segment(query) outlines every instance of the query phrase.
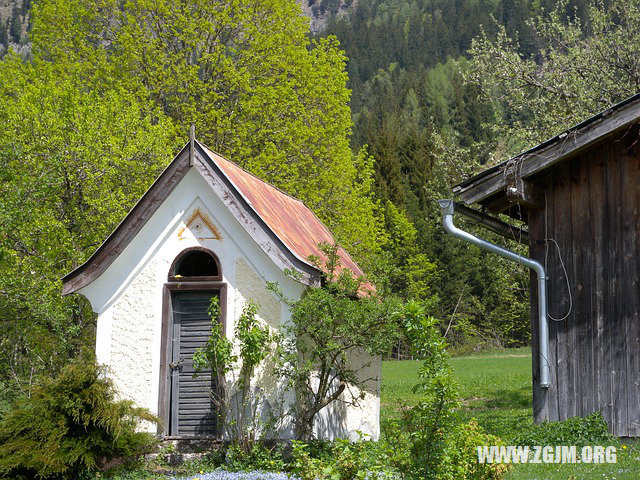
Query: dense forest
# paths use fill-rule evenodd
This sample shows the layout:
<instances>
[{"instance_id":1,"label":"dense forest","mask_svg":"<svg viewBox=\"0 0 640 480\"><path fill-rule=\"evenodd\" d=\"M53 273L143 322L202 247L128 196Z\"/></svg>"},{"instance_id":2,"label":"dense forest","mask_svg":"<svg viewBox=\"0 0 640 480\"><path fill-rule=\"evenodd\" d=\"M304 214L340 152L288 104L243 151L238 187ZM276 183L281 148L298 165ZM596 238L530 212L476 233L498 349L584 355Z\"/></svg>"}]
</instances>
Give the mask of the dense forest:
<instances>
[{"instance_id":1,"label":"dense forest","mask_svg":"<svg viewBox=\"0 0 640 480\"><path fill-rule=\"evenodd\" d=\"M41 373L55 370L93 341L95 316L81 296L60 297L60 278L89 257L186 141L189 125L195 124L200 139L245 168L306 202L355 256L382 293L420 301L438 323L448 342L456 348L479 348L485 345L523 345L529 342L528 272L444 236L436 200L450 195L452 185L488 165L536 143L639 89L640 3L533 0L410 0L306 1L303 10L314 16L315 35L293 0L261 0L248 5L220 2L220 8L187 1L134 1L28 0L0 3L0 253L0 394L10 397L26 388ZM527 253L522 245L481 232L483 236Z\"/></svg>"},{"instance_id":2,"label":"dense forest","mask_svg":"<svg viewBox=\"0 0 640 480\"><path fill-rule=\"evenodd\" d=\"M528 272L494 257L460 245L443 236L435 198L450 196L450 188L457 182L490 163L502 160L558 132L580 119L560 111L553 125L540 127L527 137L515 131L518 126L535 125L541 118L526 110L516 113L530 97L520 98L520 105L508 101L518 97L516 75L501 80L491 77L491 71L508 71L509 65L482 64L482 54L499 54L502 50L491 51L490 41L479 48L480 40L502 37L514 40L513 53L520 62L545 63L545 51L559 43L550 30L557 34L571 24L576 30L566 44L593 34L592 22L598 20L588 1L470 0L424 0L360 0L344 14L339 9L322 34L336 36L347 55L354 129L351 146L356 150L365 146L375 159L375 193L384 205L387 231L394 232L396 218L401 215L416 232L412 254L391 248L392 264L405 275L412 267L407 260L423 254L433 265L428 275L423 269L424 295L431 295L433 311L453 345L493 343L504 345L524 345L529 339L528 296ZM410 296L414 277L401 281L393 275L392 288L397 293ZM585 116L607 106L602 103L623 99L624 93L614 94L609 87L605 102L579 110ZM499 243L505 242L483 231L478 233ZM610 19L616 25L624 15L619 12ZM634 87L621 88L628 94L635 91ZM509 248L519 248L515 242L508 242ZM603 10L609 3L599 2Z\"/></svg>"},{"instance_id":3,"label":"dense forest","mask_svg":"<svg viewBox=\"0 0 640 480\"><path fill-rule=\"evenodd\" d=\"M386 207L387 228L392 231L396 208L416 232L415 252L405 256L413 259L418 251L433 264L432 271L424 279L432 299L433 314L440 319L448 340L454 344L483 344L520 345L528 342L528 274L517 267L452 241L441 233L436 198L450 196L450 187L485 164L496 149L493 133L487 126L499 121L499 105L482 97L479 86L466 81L465 73L469 68L468 52L474 38L484 32L494 36L502 25L510 35L518 35L521 55L534 56L541 45L527 19L555 2L503 1L392 1L362 0L349 10L349 14L335 16L323 33L336 36L347 55L354 129L351 146L357 150L365 144L375 159L375 192ZM407 283L394 280L392 289L408 296ZM566 7L574 15L581 15L585 7L584 2ZM400 254L393 252L393 264L407 271ZM444 156L450 157L448 166Z\"/></svg>"}]
</instances>

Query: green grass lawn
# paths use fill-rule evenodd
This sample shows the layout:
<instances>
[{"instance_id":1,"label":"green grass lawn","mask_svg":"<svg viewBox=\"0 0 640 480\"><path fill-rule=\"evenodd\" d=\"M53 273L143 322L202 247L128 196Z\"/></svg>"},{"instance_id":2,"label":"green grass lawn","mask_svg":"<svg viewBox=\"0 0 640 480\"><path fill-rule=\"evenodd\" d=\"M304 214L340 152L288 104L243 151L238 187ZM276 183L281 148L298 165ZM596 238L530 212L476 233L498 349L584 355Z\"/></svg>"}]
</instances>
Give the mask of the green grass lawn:
<instances>
[{"instance_id":1,"label":"green grass lawn","mask_svg":"<svg viewBox=\"0 0 640 480\"><path fill-rule=\"evenodd\" d=\"M475 418L487 432L499 436L507 445L519 429L532 423L531 372L531 354L529 348L488 351L474 355L451 358L455 381L459 383L462 405L462 415L464 419ZM610 480L636 480L640 478L640 443L632 442L626 449L618 448L618 463L598 465L543 465L516 465L507 476L507 480L589 480L593 479ZM412 388L418 381L419 361L384 361L382 371L381 414L382 420L396 416L401 404L413 405L420 397L412 393Z\"/></svg>"}]
</instances>

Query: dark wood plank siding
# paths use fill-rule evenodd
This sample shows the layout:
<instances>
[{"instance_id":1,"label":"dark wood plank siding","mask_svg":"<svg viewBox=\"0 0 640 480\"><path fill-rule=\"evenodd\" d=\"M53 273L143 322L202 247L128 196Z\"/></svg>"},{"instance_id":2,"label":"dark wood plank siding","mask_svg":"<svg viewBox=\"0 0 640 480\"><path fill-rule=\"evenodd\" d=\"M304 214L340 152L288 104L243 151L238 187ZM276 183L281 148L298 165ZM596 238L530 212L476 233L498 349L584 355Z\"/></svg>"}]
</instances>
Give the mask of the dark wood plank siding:
<instances>
[{"instance_id":1,"label":"dark wood plank siding","mask_svg":"<svg viewBox=\"0 0 640 480\"><path fill-rule=\"evenodd\" d=\"M627 404L626 391L627 387L626 364L626 319L623 315L622 304L625 300L625 283L622 244L622 204L624 200L622 189L622 153L610 143L607 150L608 156L607 166L608 170L607 181L608 192L607 199L610 228L608 237L609 265L606 273L607 279L608 292L605 296L606 302L605 320L609 326L609 343L611 363L612 401L611 421L613 431L627 433Z\"/></svg>"},{"instance_id":2,"label":"dark wood plank siding","mask_svg":"<svg viewBox=\"0 0 640 480\"><path fill-rule=\"evenodd\" d=\"M533 406L533 418L537 422L550 418L549 414L547 397L551 388L556 389L553 383L549 389L540 387L540 356L535 354L532 357ZM530 255L534 258L543 258L544 254L544 248L543 243L539 240L534 240L543 238L544 234L543 216L539 215L530 215L529 221ZM539 344L538 317L537 293L537 278L535 272L531 271L530 275L531 295L531 320L532 344L535 350Z\"/></svg>"},{"instance_id":3,"label":"dark wood plank siding","mask_svg":"<svg viewBox=\"0 0 640 480\"><path fill-rule=\"evenodd\" d=\"M595 364L592 382L594 386L593 394L595 401L594 410L600 410L607 419L611 417L611 385L608 374L604 373L610 371L607 340L609 337L607 329L608 325L605 321L605 266L608 262L608 254L606 240L609 231L608 226L608 220L604 212L604 207L607 195L606 182L607 157L595 152L592 159L593 162L589 171L589 190L593 207L591 214L591 235L588 240L583 246L592 250L594 258L589 274L592 278L594 289L591 294L593 306L590 319L595 328L594 341L592 348Z\"/></svg>"},{"instance_id":4,"label":"dark wood plank siding","mask_svg":"<svg viewBox=\"0 0 640 480\"><path fill-rule=\"evenodd\" d=\"M639 280L640 264L638 257L638 243L640 243L640 158L634 149L626 149L623 155L623 190L627 196L623 199L622 210L622 217L624 264L623 276L628 284L629 299L623 302L624 316L627 320L626 329L626 352L627 370L628 432L629 436L640 436L640 311L640 284Z\"/></svg>"},{"instance_id":5,"label":"dark wood plank siding","mask_svg":"<svg viewBox=\"0 0 640 480\"><path fill-rule=\"evenodd\" d=\"M547 266L550 315L561 318L571 309L569 316L559 323L549 319L550 345L551 386L546 392L538 386L538 337L535 301L532 301L534 420L560 420L575 416L584 416L594 411L601 411L614 434L621 436L640 436L640 286L638 279L640 264L640 156L636 143L639 130L635 129L622 137L607 142L555 167L536 181L546 189L547 209L529 212L530 255ZM567 271L573 301L571 305L560 257ZM560 254L551 241L545 250L545 235L558 243ZM536 286L532 280L532 299L536 299Z\"/></svg>"},{"instance_id":6,"label":"dark wood plank siding","mask_svg":"<svg viewBox=\"0 0 640 480\"><path fill-rule=\"evenodd\" d=\"M571 167L572 190L571 201L575 212L572 216L572 223L573 239L571 251L573 258L573 268L568 273L575 287L571 289L573 302L571 307L576 310L573 318L577 320L574 326L575 342L573 348L577 345L584 346L576 351L577 357L576 371L577 377L577 384L585 386L576 397L576 415L584 416L592 412L594 407L593 394L595 390L594 383L595 374L593 348L593 324L589 321L579 324L579 319L592 318L592 279L590 275L584 276L581 272L592 268L593 257L591 249L583 249L581 243L580 238L591 238L591 218L588 165L594 159L586 158L581 161L573 163Z\"/></svg>"}]
</instances>

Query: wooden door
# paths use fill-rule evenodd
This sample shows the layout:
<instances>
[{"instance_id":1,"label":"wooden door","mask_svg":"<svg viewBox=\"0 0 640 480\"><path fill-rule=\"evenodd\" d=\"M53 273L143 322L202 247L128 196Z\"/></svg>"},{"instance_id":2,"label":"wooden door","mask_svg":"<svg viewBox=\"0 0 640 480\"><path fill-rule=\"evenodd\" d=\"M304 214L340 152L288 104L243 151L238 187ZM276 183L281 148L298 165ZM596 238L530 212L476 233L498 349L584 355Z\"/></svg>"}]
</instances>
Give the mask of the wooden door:
<instances>
[{"instance_id":1,"label":"wooden door","mask_svg":"<svg viewBox=\"0 0 640 480\"><path fill-rule=\"evenodd\" d=\"M217 417L212 399L212 391L216 386L210 370L202 370L196 373L193 364L193 355L196 349L204 346L211 332L211 320L207 312L212 297L220 292L187 292L180 291L172 293L172 304L173 318L171 332L169 375L167 394L169 395L169 436L192 437L215 436L217 432Z\"/></svg>"}]
</instances>

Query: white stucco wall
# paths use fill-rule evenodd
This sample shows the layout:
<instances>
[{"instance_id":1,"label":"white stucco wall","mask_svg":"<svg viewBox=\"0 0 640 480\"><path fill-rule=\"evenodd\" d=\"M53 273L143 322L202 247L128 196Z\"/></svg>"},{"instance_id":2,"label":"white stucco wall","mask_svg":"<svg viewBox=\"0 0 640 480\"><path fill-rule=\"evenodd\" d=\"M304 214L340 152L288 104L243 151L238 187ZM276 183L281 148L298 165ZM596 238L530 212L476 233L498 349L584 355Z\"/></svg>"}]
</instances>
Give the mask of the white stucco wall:
<instances>
[{"instance_id":1,"label":"white stucco wall","mask_svg":"<svg viewBox=\"0 0 640 480\"><path fill-rule=\"evenodd\" d=\"M354 351L349 354L350 366L353 370L359 371L359 376L364 385L363 390L350 385L341 395L339 401L332 403L319 412L317 417L314 431L317 438L349 438L353 440L359 440L360 433L370 440L378 440L380 431L379 427L381 364L381 356L373 357L362 351Z\"/></svg>"},{"instance_id":2,"label":"white stucco wall","mask_svg":"<svg viewBox=\"0 0 640 480\"><path fill-rule=\"evenodd\" d=\"M150 408L154 397L149 394L155 385L154 378L154 354L156 347L156 336L154 331L155 321L155 306L159 299L154 290L155 283L154 279L159 270L157 262L151 261L135 278L131 285L113 305L110 317L111 323L111 340L109 360L111 375L115 383L126 396L138 404Z\"/></svg>"},{"instance_id":3,"label":"white stucco wall","mask_svg":"<svg viewBox=\"0 0 640 480\"><path fill-rule=\"evenodd\" d=\"M98 361L108 366L110 374L122 395L154 413L158 412L162 315L162 294L171 263L186 247L203 246L214 252L220 260L223 280L227 285L227 337L233 339L235 322L247 301L252 300L259 305L259 319L276 330L290 320L289 308L266 288L266 282L278 282L288 298L299 298L305 287L285 275L258 246L198 174L192 168L129 244L100 277L79 291L90 300L98 316L96 351ZM319 416L317 432L322 437L345 436L358 430L378 438L379 383L373 382L359 407L325 409ZM192 231L183 227L196 209L200 210L216 228L221 239L196 237ZM257 374L257 382L266 393L267 402L266 409L275 408L275 401L269 402L269 395L275 396L279 385L270 373L270 365L265 365ZM380 360L373 358L372 371L379 378Z\"/></svg>"}]
</instances>

